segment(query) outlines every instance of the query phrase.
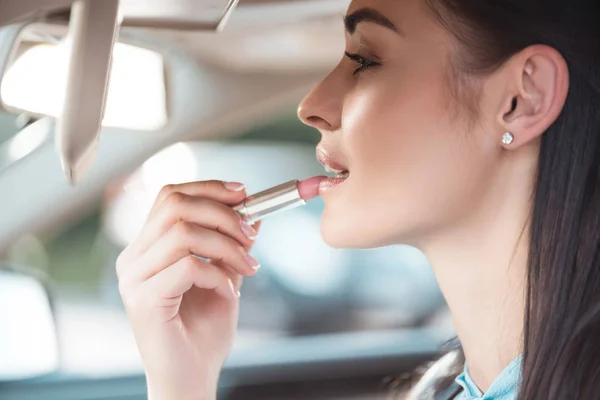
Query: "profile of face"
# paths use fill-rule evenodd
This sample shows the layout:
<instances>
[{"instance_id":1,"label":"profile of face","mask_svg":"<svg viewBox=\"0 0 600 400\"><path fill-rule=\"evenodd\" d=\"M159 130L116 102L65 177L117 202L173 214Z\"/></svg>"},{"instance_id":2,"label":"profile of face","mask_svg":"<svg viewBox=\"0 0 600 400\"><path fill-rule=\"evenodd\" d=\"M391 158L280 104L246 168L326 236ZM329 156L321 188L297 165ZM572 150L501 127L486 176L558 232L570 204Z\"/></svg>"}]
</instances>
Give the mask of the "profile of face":
<instances>
[{"instance_id":1,"label":"profile of face","mask_svg":"<svg viewBox=\"0 0 600 400\"><path fill-rule=\"evenodd\" d=\"M502 139L503 134L502 115L510 112L510 96L487 96L486 93L504 93L506 72L498 71L480 78L481 95L478 101L479 115L475 121L467 107L462 107L448 82L452 77L450 64L455 50L455 38L441 24L424 0L354 0L346 13L346 53L334 69L300 104L298 112L301 121L318 129L323 134L319 147L334 163L350 172L345 182L321 193L325 203L321 229L325 241L333 247L369 248L401 243L417 246L440 233L457 228L465 218L492 201L493 192L491 188L498 184L498 169L503 156Z\"/></svg>"}]
</instances>

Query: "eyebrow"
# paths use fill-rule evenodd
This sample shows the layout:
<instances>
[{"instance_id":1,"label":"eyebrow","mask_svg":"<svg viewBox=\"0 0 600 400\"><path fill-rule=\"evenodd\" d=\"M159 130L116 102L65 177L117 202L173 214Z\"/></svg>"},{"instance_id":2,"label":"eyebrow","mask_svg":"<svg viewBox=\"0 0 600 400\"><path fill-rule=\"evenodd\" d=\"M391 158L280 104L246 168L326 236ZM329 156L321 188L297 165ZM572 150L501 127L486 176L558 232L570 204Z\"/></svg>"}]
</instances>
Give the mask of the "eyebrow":
<instances>
[{"instance_id":1,"label":"eyebrow","mask_svg":"<svg viewBox=\"0 0 600 400\"><path fill-rule=\"evenodd\" d=\"M362 8L344 17L344 22L346 29L348 33L353 34L356 30L358 23L363 22L371 22L382 26L392 30L397 33L400 33L394 24L386 17L378 11L374 9L370 8Z\"/></svg>"}]
</instances>

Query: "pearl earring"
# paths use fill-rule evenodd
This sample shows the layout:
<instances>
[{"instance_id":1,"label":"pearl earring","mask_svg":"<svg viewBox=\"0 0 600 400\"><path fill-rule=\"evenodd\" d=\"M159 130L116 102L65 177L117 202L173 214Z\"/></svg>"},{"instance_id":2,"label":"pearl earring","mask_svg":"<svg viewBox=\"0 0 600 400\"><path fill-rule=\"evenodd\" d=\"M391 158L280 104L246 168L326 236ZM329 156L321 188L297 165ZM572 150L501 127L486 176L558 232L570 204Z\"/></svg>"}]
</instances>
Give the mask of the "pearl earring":
<instances>
[{"instance_id":1,"label":"pearl earring","mask_svg":"<svg viewBox=\"0 0 600 400\"><path fill-rule=\"evenodd\" d=\"M509 145L513 142L514 138L514 136L509 132L505 132L502 138L502 143L505 145Z\"/></svg>"}]
</instances>

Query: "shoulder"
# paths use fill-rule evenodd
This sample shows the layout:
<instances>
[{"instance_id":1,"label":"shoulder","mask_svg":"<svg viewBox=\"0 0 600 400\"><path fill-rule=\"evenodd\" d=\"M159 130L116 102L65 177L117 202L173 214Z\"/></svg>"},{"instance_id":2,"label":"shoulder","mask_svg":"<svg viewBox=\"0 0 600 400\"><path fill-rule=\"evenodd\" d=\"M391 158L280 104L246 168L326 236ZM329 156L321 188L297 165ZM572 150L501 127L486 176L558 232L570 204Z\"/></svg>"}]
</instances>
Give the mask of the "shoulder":
<instances>
[{"instance_id":1,"label":"shoulder","mask_svg":"<svg viewBox=\"0 0 600 400\"><path fill-rule=\"evenodd\" d=\"M433 400L436 396L436 384L439 379L449 378L454 379L461 371L462 363L462 359L460 351L456 350L446 354L441 358L430 365L426 372L410 392L405 400Z\"/></svg>"}]
</instances>

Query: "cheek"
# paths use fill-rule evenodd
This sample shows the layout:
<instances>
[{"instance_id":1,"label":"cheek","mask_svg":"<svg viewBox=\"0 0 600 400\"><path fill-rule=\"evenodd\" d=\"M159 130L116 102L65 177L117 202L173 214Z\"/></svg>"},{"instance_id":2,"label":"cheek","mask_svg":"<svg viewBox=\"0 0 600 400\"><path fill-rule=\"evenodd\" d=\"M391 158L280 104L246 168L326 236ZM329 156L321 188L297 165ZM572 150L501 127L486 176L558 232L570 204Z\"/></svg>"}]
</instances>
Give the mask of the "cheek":
<instances>
[{"instance_id":1,"label":"cheek","mask_svg":"<svg viewBox=\"0 0 600 400\"><path fill-rule=\"evenodd\" d=\"M370 241L362 243L366 248L396 243L418 241L418 236L463 212L468 206L467 198L475 191L481 175L478 145L468 134L452 124L443 99L447 98L443 90L442 80L431 79L425 84L417 79L403 85L379 87L373 85L354 98L350 98L345 111L343 141L350 160L351 177L343 191L350 201L334 212L347 214L344 230L355 231L359 226L363 237Z\"/></svg>"},{"instance_id":2,"label":"cheek","mask_svg":"<svg viewBox=\"0 0 600 400\"><path fill-rule=\"evenodd\" d=\"M431 180L441 165L446 163L443 159L453 157L448 151L457 137L448 128L443 110L443 104L438 100L443 97L440 91L441 82L431 81L426 85L417 82L383 88L377 91L371 90L360 97L349 113L352 117L347 119L347 129L345 138L353 168L361 182L369 181L380 188L379 193L395 193L394 187L401 186L423 187L423 182ZM428 185L433 190L434 185Z\"/></svg>"}]
</instances>

